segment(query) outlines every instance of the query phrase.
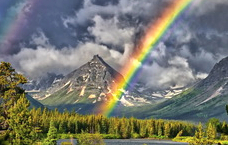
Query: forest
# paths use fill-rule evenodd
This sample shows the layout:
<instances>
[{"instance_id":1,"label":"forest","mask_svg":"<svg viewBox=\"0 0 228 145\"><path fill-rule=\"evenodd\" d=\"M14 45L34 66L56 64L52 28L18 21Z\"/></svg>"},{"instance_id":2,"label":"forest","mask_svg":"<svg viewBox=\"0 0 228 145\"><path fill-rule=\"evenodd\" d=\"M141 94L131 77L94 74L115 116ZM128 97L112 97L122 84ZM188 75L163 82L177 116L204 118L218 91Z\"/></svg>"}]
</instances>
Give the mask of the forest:
<instances>
[{"instance_id":1,"label":"forest","mask_svg":"<svg viewBox=\"0 0 228 145\"><path fill-rule=\"evenodd\" d=\"M71 138L77 138L81 144L89 144L84 142L86 140L96 140L104 138L114 139L118 138L120 139L137 138L172 139L176 141L180 141L189 142L189 144L211 144L221 142L225 144L228 139L228 124L225 122L221 122L215 118L210 119L206 124L185 122L183 121L165 120L159 119L137 119L132 117L130 118L107 117L102 115L82 115L78 114L74 111L69 112L69 111L60 112L56 109L51 111L47 108L29 108L30 104L26 97L25 91L19 86L27 82L26 78L22 75L17 73L12 67L10 63L2 62L0 65L0 139L0 144L25 145L35 144L54 145L58 139ZM100 141L99 144L103 144Z\"/></svg>"}]
</instances>

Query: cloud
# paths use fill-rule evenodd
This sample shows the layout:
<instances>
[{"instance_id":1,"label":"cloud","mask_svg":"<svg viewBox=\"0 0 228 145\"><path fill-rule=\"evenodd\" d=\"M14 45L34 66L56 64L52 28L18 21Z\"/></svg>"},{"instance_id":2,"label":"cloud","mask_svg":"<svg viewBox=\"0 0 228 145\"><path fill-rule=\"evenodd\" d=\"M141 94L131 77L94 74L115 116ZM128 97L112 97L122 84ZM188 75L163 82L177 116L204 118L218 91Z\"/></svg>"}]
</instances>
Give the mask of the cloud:
<instances>
[{"instance_id":1,"label":"cloud","mask_svg":"<svg viewBox=\"0 0 228 145\"><path fill-rule=\"evenodd\" d=\"M201 0L195 2L200 2L192 6L192 9L189 10L189 17L193 18L192 19L188 19L191 25L190 25L192 29L197 29L198 32L203 32L205 33L213 31L217 31L220 33L228 31L228 28L226 20L227 20L228 16L228 1L226 0Z\"/></svg>"},{"instance_id":2,"label":"cloud","mask_svg":"<svg viewBox=\"0 0 228 145\"><path fill-rule=\"evenodd\" d=\"M76 14L62 19L65 27L68 27L68 25L85 25L89 23L96 15L98 15L106 17L117 17L119 18L127 16L126 19L130 19L134 20L134 23L141 21L140 23L144 23L144 21L151 22L155 17L159 15L159 11L160 13L166 5L171 1L169 0L152 0L154 1L148 0L139 1L125 0L119 0L117 4L113 5L112 3L108 3L107 5L98 5L94 3L90 0L84 0L83 7L74 13Z\"/></svg>"},{"instance_id":3,"label":"cloud","mask_svg":"<svg viewBox=\"0 0 228 145\"><path fill-rule=\"evenodd\" d=\"M58 74L62 73L63 74L67 74L71 71L79 67L85 63L92 59L93 55L98 54L106 61L111 64L115 67L118 67L119 58L123 55L113 50L109 50L106 46L93 43L89 42L81 44L76 48L64 48L60 50L56 49L55 46L50 45L48 38L41 32L39 36L33 36L33 42L37 44L37 49L24 48L17 54L10 56L5 57L4 59L12 63L14 67L16 67L19 72L23 73L27 76L34 78L44 75L48 72L54 72Z\"/></svg>"},{"instance_id":4,"label":"cloud","mask_svg":"<svg viewBox=\"0 0 228 145\"><path fill-rule=\"evenodd\" d=\"M93 20L95 24L93 27L89 27L88 30L94 37L95 35L95 39L97 43L111 44L111 45L123 47L126 44L132 44L135 32L133 27L126 27L122 28L118 26L119 24L119 20L115 17L111 19L104 19L99 16L95 16L93 19Z\"/></svg>"},{"instance_id":5,"label":"cloud","mask_svg":"<svg viewBox=\"0 0 228 145\"><path fill-rule=\"evenodd\" d=\"M178 56L176 56L174 57L168 61L168 67L163 67L158 64L155 62L150 66L145 66L143 72L142 76L145 76L141 79L146 79L147 85L148 86L156 90L157 89L166 89L171 87L172 86L184 86L195 81L195 77L186 59Z\"/></svg>"},{"instance_id":6,"label":"cloud","mask_svg":"<svg viewBox=\"0 0 228 145\"><path fill-rule=\"evenodd\" d=\"M98 53L112 66L117 70L126 63L130 61L130 57L141 37L145 33L147 26L153 24L154 20L158 19L164 8L173 0L142 0L138 1L126 0L88 0L78 1L72 0L64 1L48 0L41 0L35 5L29 5L24 8L27 23L20 28L19 35L15 35L13 41L5 40L12 46L11 50L6 53L1 53L1 60L9 61L20 71L32 77L36 77L51 72L61 73L66 74L90 60L93 56ZM206 76L212 68L215 63L228 54L228 34L227 20L228 18L227 0L202 0L197 0L186 14L173 29L169 29L167 35L159 42L157 47L153 49L147 63L144 64L142 74L139 81L144 82L148 86L154 88L166 88L173 85L182 85L191 83ZM1 7L0 29L2 29L2 24L6 11L17 7L16 3L5 8ZM0 51L3 52L4 45Z\"/></svg>"},{"instance_id":7,"label":"cloud","mask_svg":"<svg viewBox=\"0 0 228 145\"><path fill-rule=\"evenodd\" d=\"M228 5L228 1L224 0L198 0L194 2L193 1L192 9L191 7L191 12L189 13L199 16L204 15L211 11L212 11L216 10L219 5Z\"/></svg>"}]
</instances>

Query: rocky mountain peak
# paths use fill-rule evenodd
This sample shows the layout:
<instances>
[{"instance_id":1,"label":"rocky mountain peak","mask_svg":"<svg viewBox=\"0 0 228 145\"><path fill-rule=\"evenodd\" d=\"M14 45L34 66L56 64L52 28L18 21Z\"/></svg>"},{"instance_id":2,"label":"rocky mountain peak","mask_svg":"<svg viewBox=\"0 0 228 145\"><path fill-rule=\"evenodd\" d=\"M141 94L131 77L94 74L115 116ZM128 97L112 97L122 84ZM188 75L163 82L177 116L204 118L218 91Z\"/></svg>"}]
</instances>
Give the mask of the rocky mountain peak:
<instances>
[{"instance_id":1,"label":"rocky mountain peak","mask_svg":"<svg viewBox=\"0 0 228 145\"><path fill-rule=\"evenodd\" d=\"M94 55L92 60L88 62L88 63L81 67L84 67L85 65L89 65L90 68L102 69L109 72L113 78L117 78L115 77L120 76L122 79L122 75L120 74L114 69L103 60L102 57L101 57L98 55Z\"/></svg>"},{"instance_id":2,"label":"rocky mountain peak","mask_svg":"<svg viewBox=\"0 0 228 145\"><path fill-rule=\"evenodd\" d=\"M223 59L218 63L216 64L210 73L210 75L219 75L217 76L223 78L228 77L228 57L227 57Z\"/></svg>"},{"instance_id":3,"label":"rocky mountain peak","mask_svg":"<svg viewBox=\"0 0 228 145\"><path fill-rule=\"evenodd\" d=\"M215 65L209 74L207 78L202 81L201 80L200 86L208 86L212 85L217 82L224 80L228 80L228 57L227 57L223 59L217 63Z\"/></svg>"},{"instance_id":4,"label":"rocky mountain peak","mask_svg":"<svg viewBox=\"0 0 228 145\"><path fill-rule=\"evenodd\" d=\"M78 92L79 96L93 95L97 97L101 96L105 94L110 93L112 84L115 84L116 78L117 77L123 79L124 79L123 76L110 66L98 55L94 55L92 59L88 62L77 69L73 71L64 77L59 83L52 87L47 90L51 94L60 90L63 88L66 88L68 93L73 92Z\"/></svg>"},{"instance_id":5,"label":"rocky mountain peak","mask_svg":"<svg viewBox=\"0 0 228 145\"><path fill-rule=\"evenodd\" d=\"M104 60L97 54L98 55L94 55L92 60L91 61L104 62Z\"/></svg>"}]
</instances>

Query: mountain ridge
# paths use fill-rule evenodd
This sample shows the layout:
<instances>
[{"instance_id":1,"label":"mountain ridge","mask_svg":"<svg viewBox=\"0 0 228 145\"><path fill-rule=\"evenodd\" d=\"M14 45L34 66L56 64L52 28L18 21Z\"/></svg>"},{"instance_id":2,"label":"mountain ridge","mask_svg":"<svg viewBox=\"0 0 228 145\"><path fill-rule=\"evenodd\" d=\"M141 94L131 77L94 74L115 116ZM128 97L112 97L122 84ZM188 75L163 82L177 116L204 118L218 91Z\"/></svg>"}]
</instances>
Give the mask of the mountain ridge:
<instances>
[{"instance_id":1,"label":"mountain ridge","mask_svg":"<svg viewBox=\"0 0 228 145\"><path fill-rule=\"evenodd\" d=\"M207 77L203 80L188 89L180 94L168 100L158 104L150 106L145 107L139 111L135 109L127 114L130 116L132 115L141 118L146 118L151 116L156 118L169 119L187 120L194 121L199 121L206 122L210 118L214 117L218 118L222 120L228 121L227 113L226 112L225 107L228 101L228 56L217 63L215 65L212 69Z\"/></svg>"},{"instance_id":2,"label":"mountain ridge","mask_svg":"<svg viewBox=\"0 0 228 145\"><path fill-rule=\"evenodd\" d=\"M109 65L98 55L94 55L92 59L88 62L66 75L63 79L46 90L33 96L37 99L42 103L52 108L54 107L61 108L65 107L71 109L75 109L84 108L84 110L89 110L84 107L89 107L94 106L94 108L99 108L99 104L106 103L112 99L116 99L119 105L126 106L138 106L150 103L154 103L158 100L162 99L158 97L156 98L145 96L134 88L129 87L129 90L123 90L122 88L118 88L118 81L124 81L124 77L120 73L114 69ZM114 90L117 89L124 92L122 98L115 98ZM83 113L83 109L79 109L82 111Z\"/></svg>"}]
</instances>

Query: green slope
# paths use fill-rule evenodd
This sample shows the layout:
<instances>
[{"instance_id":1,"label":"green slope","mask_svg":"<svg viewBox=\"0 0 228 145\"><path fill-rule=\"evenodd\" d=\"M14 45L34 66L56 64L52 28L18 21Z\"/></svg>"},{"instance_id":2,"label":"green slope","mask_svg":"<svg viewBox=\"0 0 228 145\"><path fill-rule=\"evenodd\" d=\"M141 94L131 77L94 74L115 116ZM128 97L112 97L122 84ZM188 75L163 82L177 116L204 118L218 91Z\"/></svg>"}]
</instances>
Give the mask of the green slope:
<instances>
[{"instance_id":1,"label":"green slope","mask_svg":"<svg viewBox=\"0 0 228 145\"><path fill-rule=\"evenodd\" d=\"M30 108L35 108L33 107L38 108L44 108L43 104L41 104L41 103L30 96L28 95L26 95L26 96L30 103Z\"/></svg>"},{"instance_id":2,"label":"green slope","mask_svg":"<svg viewBox=\"0 0 228 145\"><path fill-rule=\"evenodd\" d=\"M90 88L86 88L85 90L85 94L82 96L80 96L80 91L78 90L74 90L70 92L67 90L69 90L68 85L63 88L59 90L50 96L43 100L40 100L40 102L46 106L51 109L57 108L61 111L65 110L63 109L73 110L73 109L77 111L78 110L82 110L77 112L79 112L83 114L88 113L93 113L94 109L94 108L96 104L92 103L98 98L90 98L88 97L92 94L97 95L100 93L98 91Z\"/></svg>"},{"instance_id":3,"label":"green slope","mask_svg":"<svg viewBox=\"0 0 228 145\"><path fill-rule=\"evenodd\" d=\"M208 120L210 118L214 117L218 118L222 120L228 120L228 116L226 115L225 106L228 102L228 95L226 94L221 94L203 103L206 99L210 98L215 92L217 90L222 86L224 86L223 82L219 82L209 89L207 88L197 86L187 90L179 95L171 99L161 103L154 105L149 105L145 106L142 108L126 108L124 111L127 116L135 116L139 118L147 118L152 117L156 118L171 119L185 120L196 121L200 121L204 122Z\"/></svg>"}]
</instances>

